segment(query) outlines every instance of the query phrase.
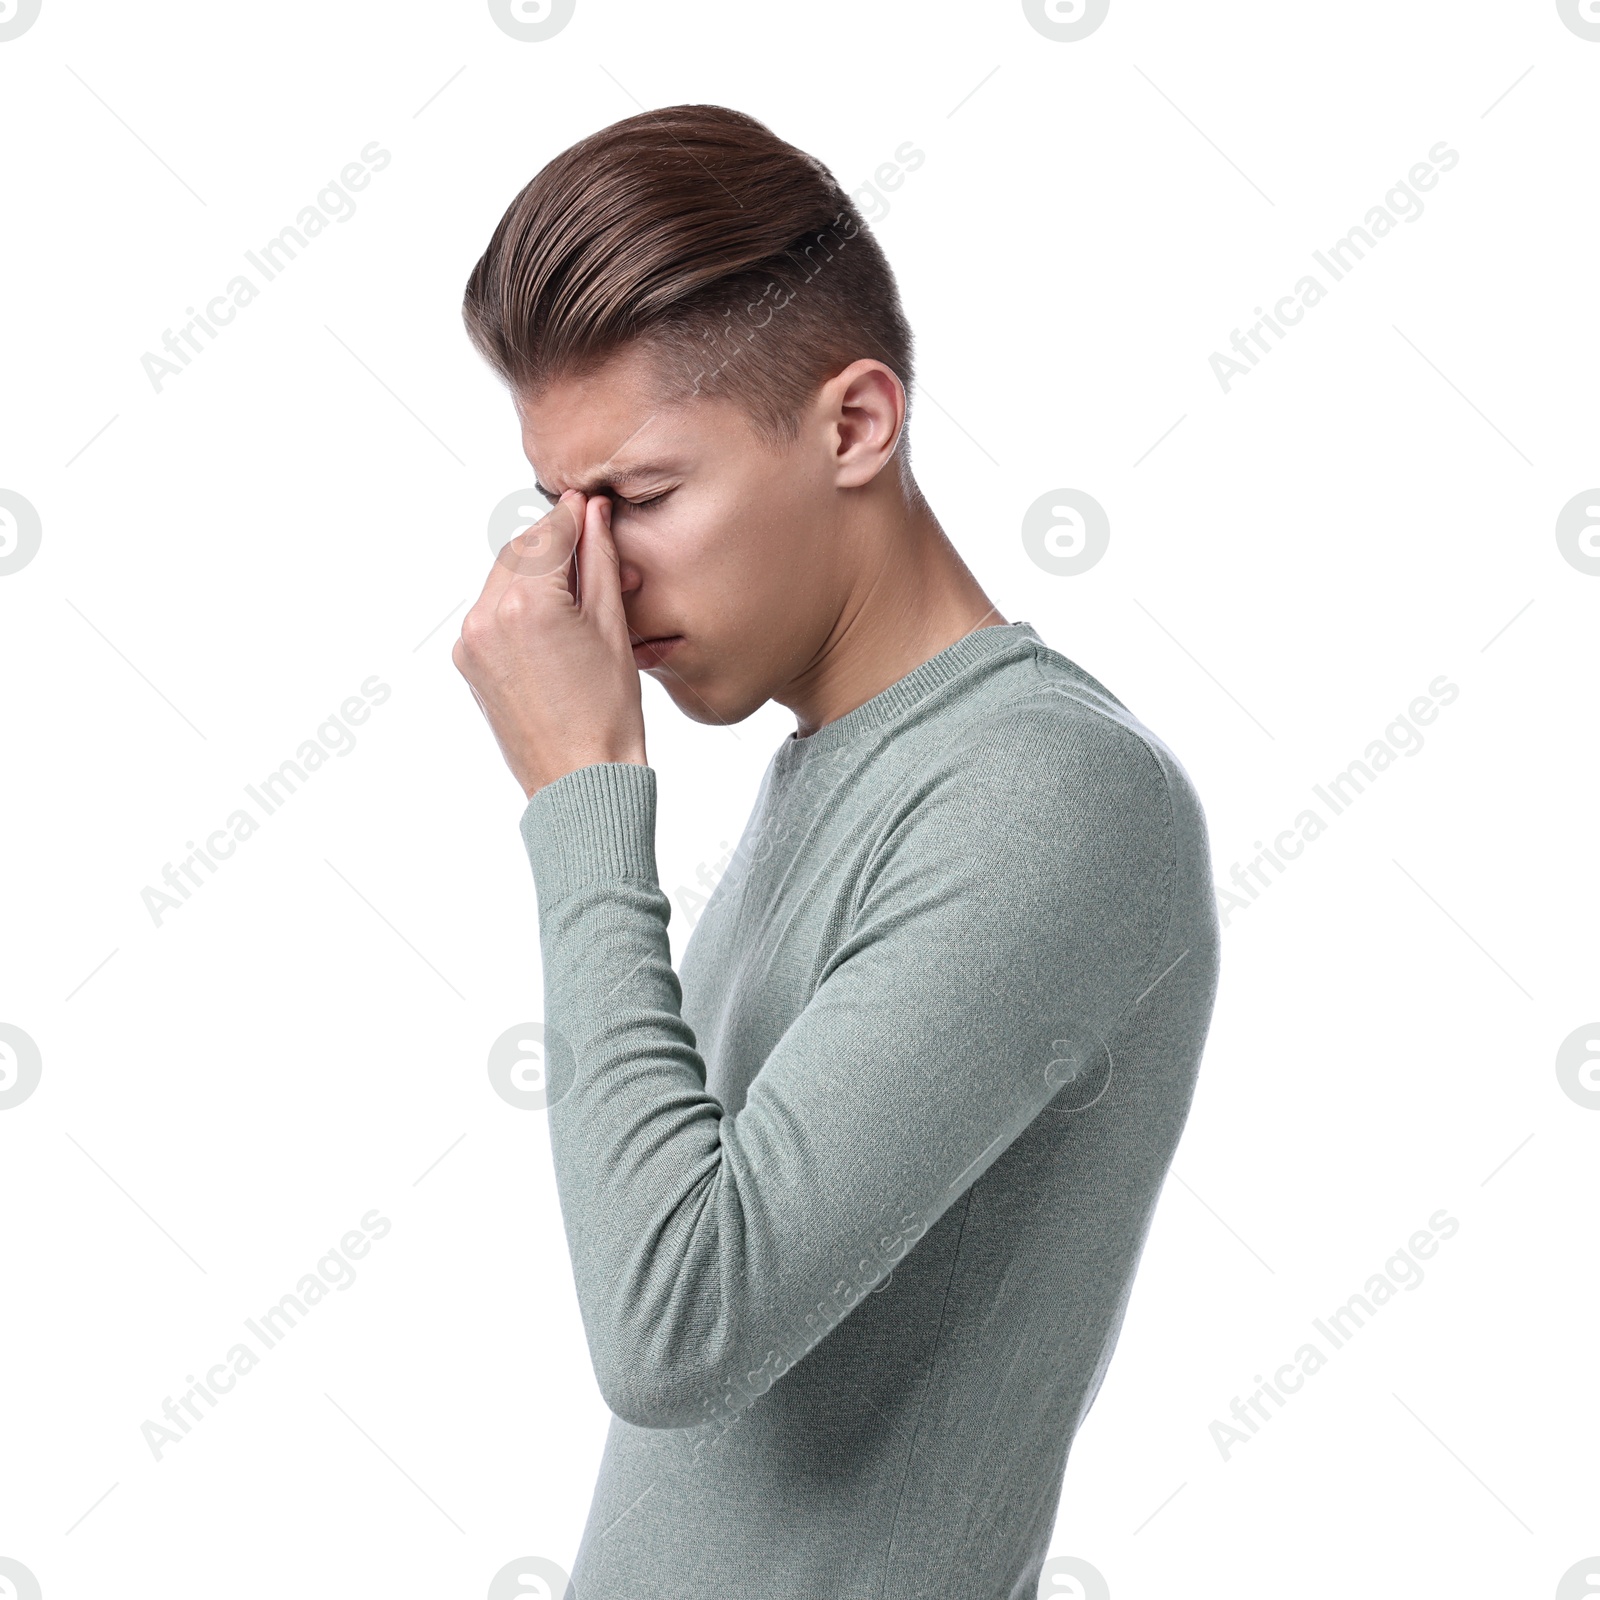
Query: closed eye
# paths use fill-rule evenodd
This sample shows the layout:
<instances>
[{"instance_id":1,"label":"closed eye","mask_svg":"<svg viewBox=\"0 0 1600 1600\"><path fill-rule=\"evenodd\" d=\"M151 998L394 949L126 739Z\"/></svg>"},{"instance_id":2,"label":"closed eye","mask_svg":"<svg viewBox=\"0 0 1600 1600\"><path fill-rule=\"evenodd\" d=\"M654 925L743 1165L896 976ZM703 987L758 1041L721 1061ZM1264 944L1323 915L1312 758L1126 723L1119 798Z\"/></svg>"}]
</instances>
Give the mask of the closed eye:
<instances>
[{"instance_id":1,"label":"closed eye","mask_svg":"<svg viewBox=\"0 0 1600 1600\"><path fill-rule=\"evenodd\" d=\"M622 503L634 509L641 509L658 504L671 493L673 489L669 489L645 500L628 500L624 499Z\"/></svg>"}]
</instances>

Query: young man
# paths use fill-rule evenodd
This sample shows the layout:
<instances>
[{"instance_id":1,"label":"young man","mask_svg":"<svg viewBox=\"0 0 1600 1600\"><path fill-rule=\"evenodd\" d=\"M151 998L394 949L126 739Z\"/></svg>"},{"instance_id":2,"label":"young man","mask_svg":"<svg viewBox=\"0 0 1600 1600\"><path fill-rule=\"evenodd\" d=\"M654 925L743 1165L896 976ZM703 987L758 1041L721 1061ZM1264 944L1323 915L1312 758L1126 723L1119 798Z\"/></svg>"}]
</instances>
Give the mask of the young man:
<instances>
[{"instance_id":1,"label":"young man","mask_svg":"<svg viewBox=\"0 0 1600 1600\"><path fill-rule=\"evenodd\" d=\"M545 167L510 206L467 285L468 330L513 394L526 453L556 509L505 549L464 622L455 655L529 801L520 823L538 893L553 1160L582 1316L600 1389L614 1415L572 1582L579 1599L1012 1600L1033 1595L1051 1538L1069 1446L1107 1370L1155 1203L1187 1115L1217 982L1218 937L1204 815L1179 762L1107 689L1020 622L997 615L911 478L905 428L912 344L886 260L828 170L740 112L685 105L630 118L581 141ZM735 724L772 699L797 717L767 767L749 823L674 972L653 848L657 775L646 758L640 669L697 722Z\"/></svg>"}]
</instances>

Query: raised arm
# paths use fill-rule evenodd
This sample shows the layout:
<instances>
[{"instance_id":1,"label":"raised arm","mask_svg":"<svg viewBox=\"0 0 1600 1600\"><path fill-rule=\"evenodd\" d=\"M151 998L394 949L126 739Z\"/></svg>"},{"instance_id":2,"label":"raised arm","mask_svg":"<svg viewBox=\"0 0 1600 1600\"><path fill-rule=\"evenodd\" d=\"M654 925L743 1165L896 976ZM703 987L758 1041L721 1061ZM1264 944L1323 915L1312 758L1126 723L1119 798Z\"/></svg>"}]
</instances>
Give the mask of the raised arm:
<instances>
[{"instance_id":1,"label":"raised arm","mask_svg":"<svg viewBox=\"0 0 1600 1600\"><path fill-rule=\"evenodd\" d=\"M984 755L982 737L944 757L879 841L857 887L852 917L809 1002L765 1060L736 1116L712 1097L669 956L669 901L656 880L654 768L624 762L587 765L538 791L521 822L539 896L554 1166L584 1324L601 1393L615 1414L641 1427L690 1427L741 1409L820 1341L1061 1090L1081 1059L1061 1043L1109 1035L1148 987L1170 914L1172 819L1163 770L1140 738L1103 718L1031 710L1024 756L1002 771Z\"/></svg>"}]
</instances>

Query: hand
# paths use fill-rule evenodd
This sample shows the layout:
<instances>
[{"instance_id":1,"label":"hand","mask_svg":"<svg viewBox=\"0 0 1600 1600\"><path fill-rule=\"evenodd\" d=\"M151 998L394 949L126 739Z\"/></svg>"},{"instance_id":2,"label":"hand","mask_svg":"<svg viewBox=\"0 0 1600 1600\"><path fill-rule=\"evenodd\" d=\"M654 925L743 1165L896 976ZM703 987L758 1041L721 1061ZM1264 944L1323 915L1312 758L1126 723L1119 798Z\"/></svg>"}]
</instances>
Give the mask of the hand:
<instances>
[{"instance_id":1,"label":"hand","mask_svg":"<svg viewBox=\"0 0 1600 1600\"><path fill-rule=\"evenodd\" d=\"M639 672L633 660L620 586L620 566L610 531L610 499L568 490L545 517L509 542L497 557L481 595L465 616L452 656L489 723L509 767L528 797L570 771L598 762L647 763Z\"/></svg>"}]
</instances>

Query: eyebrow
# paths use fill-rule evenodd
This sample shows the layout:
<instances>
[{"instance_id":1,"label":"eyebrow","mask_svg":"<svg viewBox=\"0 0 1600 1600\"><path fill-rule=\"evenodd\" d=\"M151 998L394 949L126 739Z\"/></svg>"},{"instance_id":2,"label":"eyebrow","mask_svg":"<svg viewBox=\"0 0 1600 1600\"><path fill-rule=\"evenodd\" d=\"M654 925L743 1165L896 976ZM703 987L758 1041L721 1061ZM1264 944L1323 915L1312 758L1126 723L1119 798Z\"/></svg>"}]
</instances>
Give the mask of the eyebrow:
<instances>
[{"instance_id":1,"label":"eyebrow","mask_svg":"<svg viewBox=\"0 0 1600 1600\"><path fill-rule=\"evenodd\" d=\"M678 469L666 464L644 464L617 469L612 472L598 474L583 485L576 486L587 496L668 474ZM558 500L559 496L540 484L536 476L534 486L539 493L552 502Z\"/></svg>"}]
</instances>

